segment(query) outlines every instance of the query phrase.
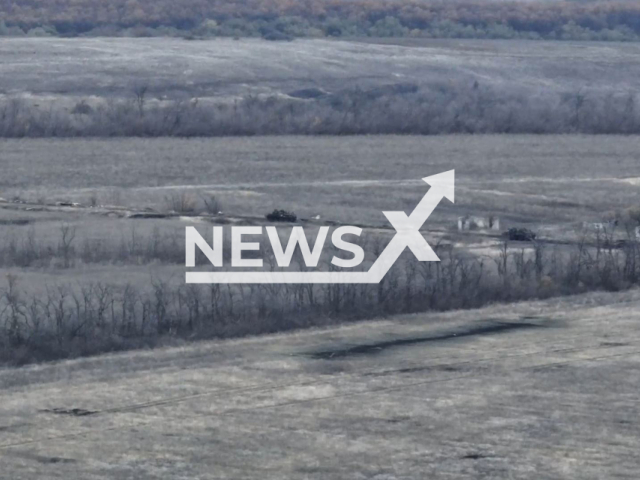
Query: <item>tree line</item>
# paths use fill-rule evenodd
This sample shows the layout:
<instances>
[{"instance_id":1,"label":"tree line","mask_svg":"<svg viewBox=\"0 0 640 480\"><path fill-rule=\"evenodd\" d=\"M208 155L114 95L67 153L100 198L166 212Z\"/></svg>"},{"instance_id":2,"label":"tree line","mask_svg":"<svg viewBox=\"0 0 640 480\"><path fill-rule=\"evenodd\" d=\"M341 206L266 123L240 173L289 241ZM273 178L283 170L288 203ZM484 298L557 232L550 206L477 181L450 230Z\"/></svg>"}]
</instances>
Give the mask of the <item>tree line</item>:
<instances>
[{"instance_id":1,"label":"tree line","mask_svg":"<svg viewBox=\"0 0 640 480\"><path fill-rule=\"evenodd\" d=\"M151 137L202 137L260 135L348 135L371 134L417 134L421 135L502 133L507 134L640 134L639 98L636 92L605 92L587 89L531 93L501 86L449 82L430 85L401 84L367 90L356 88L312 99L304 99L280 96L246 96L231 104L225 101L203 104L194 99L187 101L176 100L152 101L138 95L125 99L80 100L71 110L55 103L44 109L20 97L8 97L0 102L0 138L47 137L123 137L128 136Z\"/></svg>"},{"instance_id":2,"label":"tree line","mask_svg":"<svg viewBox=\"0 0 640 480\"><path fill-rule=\"evenodd\" d=\"M572 247L552 248L543 242L535 242L527 248L505 242L492 258L474 256L444 244L434 246L441 262L417 262L406 251L380 284L374 285L186 285L174 278L153 278L148 287L108 282L49 285L44 293L32 293L21 277L9 274L0 286L0 365L14 365L166 344L188 340L238 337L350 322L407 313L477 308L491 303L538 299L602 290L617 291L631 288L640 282L640 248L629 231L629 240L620 246L614 246L613 235L603 235L593 239L583 237ZM58 245L51 258L48 247L31 237L21 239L9 236L0 246L4 261L31 265L48 265L64 269L87 264L110 264L115 258L110 251L118 252L119 261L129 265L140 256L171 262L173 253L166 258L153 239L129 240L121 245L111 245L89 256L63 226Z\"/></svg>"},{"instance_id":3,"label":"tree line","mask_svg":"<svg viewBox=\"0 0 640 480\"><path fill-rule=\"evenodd\" d=\"M451 2L420 0L299 0L294 2L282 0L184 0L177 2L162 0L47 0L0 0L0 35L74 35L189 36L199 37L222 36L260 36L276 40L299 37L340 36L402 37L406 36L443 37L637 40L640 33L640 5L636 2L595 0L590 2L537 2L460 0Z\"/></svg>"}]
</instances>

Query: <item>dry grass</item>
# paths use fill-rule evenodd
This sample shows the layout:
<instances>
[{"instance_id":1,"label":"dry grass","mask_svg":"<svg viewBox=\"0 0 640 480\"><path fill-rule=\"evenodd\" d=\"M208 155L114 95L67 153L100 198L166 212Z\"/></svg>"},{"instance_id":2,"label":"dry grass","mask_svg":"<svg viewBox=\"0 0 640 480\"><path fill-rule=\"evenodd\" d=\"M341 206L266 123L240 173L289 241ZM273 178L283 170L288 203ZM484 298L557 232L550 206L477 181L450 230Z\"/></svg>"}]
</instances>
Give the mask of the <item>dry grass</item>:
<instances>
[{"instance_id":1,"label":"dry grass","mask_svg":"<svg viewBox=\"0 0 640 480\"><path fill-rule=\"evenodd\" d=\"M309 40L277 44L252 40L189 42L172 39L7 39L0 48L0 103L0 137L224 136L228 135L341 134L546 133L639 133L640 127L636 86L640 51L638 45L558 42L475 42L428 41L379 44L323 40ZM294 99L296 90L318 88L327 94L314 100ZM29 62L15 61L28 55Z\"/></svg>"},{"instance_id":2,"label":"dry grass","mask_svg":"<svg viewBox=\"0 0 640 480\"><path fill-rule=\"evenodd\" d=\"M4 358L15 363L158 343L166 336L177 338L231 336L287 329L410 311L480 306L488 301L503 301L578 292L588 288L623 289L637 281L636 247L611 251L601 238L600 249L593 249L594 235L583 238L579 228L584 220L599 221L618 210L631 222L637 187L628 179L638 177L634 137L473 137L385 137L317 138L299 137L204 140L145 140L5 141L7 172L1 181L12 188L4 195L29 200L44 197L44 204L0 203L0 219L6 226L0 237L0 269L18 280L20 299L6 302L10 307L9 325L26 322L23 327L6 329L11 344L24 350L19 357L11 353ZM443 203L424 227L429 241L457 245L442 268L457 267L444 290L425 277L423 269L401 269L379 289L313 290L312 298L292 289L231 289L216 297L216 309L212 309L209 292L183 288L184 226L195 223L208 239L212 220L265 224L264 214L278 207L295 211L301 218L322 217L306 226L309 232L326 220L372 226L383 225L382 210L412 210L428 188L419 178L454 167L457 172L457 204ZM502 229L525 224L539 233L546 246L544 251L514 244L504 255L500 238L455 232L456 217L467 213L500 216ZM131 211L154 216L142 207L179 213L171 218L125 218ZM108 330L96 329L99 304L117 305L109 314ZM188 216L209 209L224 201L227 216L205 219ZM392 231L368 227L366 233L385 242ZM109 296L86 290L100 286L111 288ZM82 203L80 207L50 205L59 200ZM167 284L159 308L157 284ZM39 353L40 346L51 343L57 346ZM506 274L500 273L503 258L508 260ZM42 315L47 319L37 329L33 326ZM614 240L626 238L623 226ZM162 172L165 176L149 177L149 171ZM103 204L129 205L127 210ZM327 251L321 262L328 261L333 253Z\"/></svg>"},{"instance_id":3,"label":"dry grass","mask_svg":"<svg viewBox=\"0 0 640 480\"><path fill-rule=\"evenodd\" d=\"M115 355L0 372L0 458L6 478L226 478L311 479L367 477L421 479L459 478L536 479L633 477L637 469L639 368L638 341L638 291L621 294L599 294L436 315L419 315L317 331ZM328 360L315 360L307 354L327 349L459 332L493 322L508 324L531 323L539 326L497 334L481 334L386 349L380 353ZM86 417L52 412L57 409L96 412Z\"/></svg>"},{"instance_id":4,"label":"dry grass","mask_svg":"<svg viewBox=\"0 0 640 480\"><path fill-rule=\"evenodd\" d=\"M514 222L579 223L585 220L599 221L606 212L637 206L637 186L627 179L640 177L636 156L638 138L610 136L452 136L432 137L376 136L360 138L326 137L238 138L206 140L155 139L2 141L3 163L6 167L0 180L0 197L9 198L18 195L24 198L75 201L88 205L95 194L98 204L120 204L166 210L166 196L190 194L196 199L200 194L214 195L227 213L262 216L276 208L292 210L305 219L320 214L323 218L352 223L387 224L380 211L399 209L411 210L427 188L420 179L426 175L454 168L457 173L457 202L455 206L443 205L429 223L452 225L455 217L464 214L495 214Z\"/></svg>"},{"instance_id":5,"label":"dry grass","mask_svg":"<svg viewBox=\"0 0 640 480\"><path fill-rule=\"evenodd\" d=\"M0 91L26 93L45 109L55 99L64 99L71 110L81 97L95 103L96 98L124 97L133 98L135 86L148 85L147 99L150 104L162 101L164 95L170 98L199 98L201 103L212 97L232 98L247 94L286 93L305 88L321 88L331 93L355 86L366 88L398 83L450 82L452 78L472 85L474 81L500 86L517 85L534 96L542 91L576 90L596 85L598 90L608 90L626 93L635 88L640 72L637 59L640 54L640 45L631 43L595 42L551 42L471 40L387 39L378 43L309 39L292 42L271 42L252 39L219 39L195 42L166 38L26 38L4 38L0 46Z\"/></svg>"}]
</instances>

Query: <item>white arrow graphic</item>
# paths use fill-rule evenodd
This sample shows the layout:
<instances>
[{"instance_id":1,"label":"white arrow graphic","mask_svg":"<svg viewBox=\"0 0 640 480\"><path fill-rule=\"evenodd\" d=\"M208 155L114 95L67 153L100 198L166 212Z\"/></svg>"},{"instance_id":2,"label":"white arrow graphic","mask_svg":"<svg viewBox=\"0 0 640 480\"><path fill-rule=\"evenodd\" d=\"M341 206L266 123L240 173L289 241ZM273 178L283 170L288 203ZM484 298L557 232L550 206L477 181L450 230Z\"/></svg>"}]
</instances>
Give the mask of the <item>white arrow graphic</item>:
<instances>
[{"instance_id":1,"label":"white arrow graphic","mask_svg":"<svg viewBox=\"0 0 640 480\"><path fill-rule=\"evenodd\" d=\"M367 272L261 272L186 272L186 283L216 284L223 283L256 284L261 283L282 284L286 283L321 284L338 283L342 284L355 283L377 284L381 281L405 249L409 248L419 261L439 261L438 257L419 231L429 217L444 197L454 203L455 171L451 170L439 174L422 178L431 187L408 217L403 211L383 212L397 232L378 258Z\"/></svg>"}]
</instances>

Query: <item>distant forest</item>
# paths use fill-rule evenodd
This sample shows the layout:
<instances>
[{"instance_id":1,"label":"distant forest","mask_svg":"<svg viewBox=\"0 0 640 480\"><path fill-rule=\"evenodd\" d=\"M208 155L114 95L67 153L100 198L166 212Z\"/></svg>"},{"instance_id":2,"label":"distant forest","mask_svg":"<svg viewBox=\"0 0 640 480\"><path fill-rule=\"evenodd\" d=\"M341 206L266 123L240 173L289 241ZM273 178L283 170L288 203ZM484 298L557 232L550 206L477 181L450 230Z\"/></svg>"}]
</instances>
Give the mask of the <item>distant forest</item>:
<instances>
[{"instance_id":1,"label":"distant forest","mask_svg":"<svg viewBox=\"0 0 640 480\"><path fill-rule=\"evenodd\" d=\"M432 0L19 0L0 0L0 35L11 36L132 36L137 37L160 36L178 36L195 39L220 36L239 37L261 37L273 40L286 40L298 37L399 37L454 38L504 38L635 41L640 40L640 2L620 1L585 1L533 2L462 0L456 1Z\"/></svg>"}]
</instances>

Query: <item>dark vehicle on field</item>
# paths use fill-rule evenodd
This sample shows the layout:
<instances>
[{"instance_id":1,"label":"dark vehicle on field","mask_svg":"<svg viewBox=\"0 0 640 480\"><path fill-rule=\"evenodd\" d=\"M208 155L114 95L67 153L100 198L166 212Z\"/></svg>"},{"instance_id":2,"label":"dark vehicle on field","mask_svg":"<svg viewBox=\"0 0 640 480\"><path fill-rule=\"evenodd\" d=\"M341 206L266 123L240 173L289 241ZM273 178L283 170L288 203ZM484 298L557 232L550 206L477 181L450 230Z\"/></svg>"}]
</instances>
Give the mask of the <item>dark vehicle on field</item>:
<instances>
[{"instance_id":1,"label":"dark vehicle on field","mask_svg":"<svg viewBox=\"0 0 640 480\"><path fill-rule=\"evenodd\" d=\"M512 241L532 241L536 239L536 234L532 231L526 228L519 228L513 227L515 228L510 228L507 232L508 239Z\"/></svg>"}]
</instances>

